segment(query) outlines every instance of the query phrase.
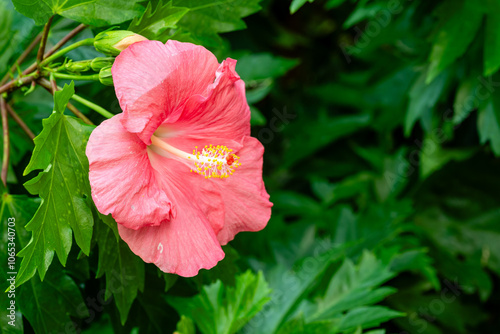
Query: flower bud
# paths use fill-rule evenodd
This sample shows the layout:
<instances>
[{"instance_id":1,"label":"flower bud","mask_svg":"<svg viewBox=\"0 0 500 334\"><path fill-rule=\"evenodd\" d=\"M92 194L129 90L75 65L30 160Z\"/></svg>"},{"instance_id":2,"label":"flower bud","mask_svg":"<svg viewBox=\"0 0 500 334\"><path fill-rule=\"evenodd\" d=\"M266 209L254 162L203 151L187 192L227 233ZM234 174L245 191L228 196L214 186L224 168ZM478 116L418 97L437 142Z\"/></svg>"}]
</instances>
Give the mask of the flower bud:
<instances>
[{"instance_id":1,"label":"flower bud","mask_svg":"<svg viewBox=\"0 0 500 334\"><path fill-rule=\"evenodd\" d=\"M113 82L111 70L112 66L108 66L103 68L99 71L99 80L102 84L110 86L114 85L113 84Z\"/></svg>"},{"instance_id":2,"label":"flower bud","mask_svg":"<svg viewBox=\"0 0 500 334\"><path fill-rule=\"evenodd\" d=\"M112 66L115 58L113 57L97 57L91 61L91 66L92 70L96 71L96 72L103 68L108 66Z\"/></svg>"},{"instance_id":3,"label":"flower bud","mask_svg":"<svg viewBox=\"0 0 500 334\"><path fill-rule=\"evenodd\" d=\"M98 34L94 39L94 46L96 50L105 54L109 56L116 56L122 51L132 44L136 42L147 40L147 38L129 31L121 30L115 30L111 31L104 31Z\"/></svg>"},{"instance_id":4,"label":"flower bud","mask_svg":"<svg viewBox=\"0 0 500 334\"><path fill-rule=\"evenodd\" d=\"M91 69L91 62L90 60L87 60L83 61L79 61L73 62L71 61L66 64L65 65L65 69L69 72L75 72L80 73L78 72L83 72L87 71Z\"/></svg>"}]
</instances>

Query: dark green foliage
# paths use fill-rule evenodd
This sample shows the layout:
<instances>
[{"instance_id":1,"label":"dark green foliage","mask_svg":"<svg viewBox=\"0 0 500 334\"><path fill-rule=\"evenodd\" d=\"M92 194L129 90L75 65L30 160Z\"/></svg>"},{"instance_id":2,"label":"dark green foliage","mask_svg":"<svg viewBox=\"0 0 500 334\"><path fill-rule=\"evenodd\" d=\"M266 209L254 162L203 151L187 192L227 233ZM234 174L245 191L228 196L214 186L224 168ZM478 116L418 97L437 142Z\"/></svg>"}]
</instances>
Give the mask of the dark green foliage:
<instances>
[{"instance_id":1,"label":"dark green foliage","mask_svg":"<svg viewBox=\"0 0 500 334\"><path fill-rule=\"evenodd\" d=\"M87 333L197 333L360 334L413 333L428 334L497 333L499 328L500 226L500 0L391 1L387 0L166 0L160 1L88 0L0 1L0 78L7 74L12 77L35 61L36 48L19 68L9 73L10 67L54 13L48 49L80 23L90 25L73 41L92 37L108 28L128 29L155 41L175 40L200 44L210 49L221 61L228 57L238 60L236 70L244 81L251 112L252 135L265 144L264 180L274 206L271 220L263 232L238 234L224 249L226 256L216 267L191 279L164 273L133 254L119 236L115 219L98 213L92 201L85 146L93 127L68 114L66 105L75 92L115 114L121 112L113 88L89 81L70 82L53 97L42 89L25 87L6 95L8 101L38 137L33 142L10 117L10 156L7 187L1 185L0 262L0 333L58 333L72 331ZM6 306L9 249L14 243L16 255L16 327L9 325ZM90 60L100 55L91 47L82 47L65 55L71 61ZM104 119L84 104L74 103L96 126ZM15 216L15 240L9 240L8 219ZM63 56L51 65L53 71L66 62Z\"/></svg>"}]
</instances>

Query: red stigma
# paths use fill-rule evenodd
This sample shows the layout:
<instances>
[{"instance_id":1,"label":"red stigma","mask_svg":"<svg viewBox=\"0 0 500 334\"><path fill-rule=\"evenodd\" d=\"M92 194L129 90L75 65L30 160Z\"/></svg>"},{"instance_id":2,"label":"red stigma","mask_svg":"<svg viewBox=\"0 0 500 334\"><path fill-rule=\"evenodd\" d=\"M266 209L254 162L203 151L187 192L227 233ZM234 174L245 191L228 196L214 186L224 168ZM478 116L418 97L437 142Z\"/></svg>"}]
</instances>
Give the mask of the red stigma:
<instances>
[{"instance_id":1,"label":"red stigma","mask_svg":"<svg viewBox=\"0 0 500 334\"><path fill-rule=\"evenodd\" d=\"M226 159L227 163L229 166L232 165L235 159L234 159L233 155L228 155Z\"/></svg>"}]
</instances>

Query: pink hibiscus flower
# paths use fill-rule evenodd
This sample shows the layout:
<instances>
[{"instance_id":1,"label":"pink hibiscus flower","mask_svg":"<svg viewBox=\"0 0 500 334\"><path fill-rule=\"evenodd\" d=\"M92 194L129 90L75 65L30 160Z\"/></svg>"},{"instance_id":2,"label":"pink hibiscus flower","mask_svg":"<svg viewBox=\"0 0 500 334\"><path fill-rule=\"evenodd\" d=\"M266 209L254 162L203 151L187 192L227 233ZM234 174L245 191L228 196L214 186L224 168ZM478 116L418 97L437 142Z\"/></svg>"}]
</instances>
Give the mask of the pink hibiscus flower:
<instances>
[{"instance_id":1,"label":"pink hibiscus flower","mask_svg":"<svg viewBox=\"0 0 500 334\"><path fill-rule=\"evenodd\" d=\"M95 129L90 137L86 151L90 165L90 181L93 199L101 214L111 214L117 222L120 235L133 251L146 262L155 264L163 271L188 277L196 275L201 268L210 269L225 256L220 246L232 240L237 233L243 231L258 231L265 227L270 217L272 207L262 179L262 159L264 148L257 139L250 137L250 111L246 101L244 84L235 71L236 61L228 58L220 64L212 53L200 46L173 41L164 44L157 41L142 41L130 46L117 57L112 69L115 88L123 113L105 121Z\"/></svg>"}]
</instances>

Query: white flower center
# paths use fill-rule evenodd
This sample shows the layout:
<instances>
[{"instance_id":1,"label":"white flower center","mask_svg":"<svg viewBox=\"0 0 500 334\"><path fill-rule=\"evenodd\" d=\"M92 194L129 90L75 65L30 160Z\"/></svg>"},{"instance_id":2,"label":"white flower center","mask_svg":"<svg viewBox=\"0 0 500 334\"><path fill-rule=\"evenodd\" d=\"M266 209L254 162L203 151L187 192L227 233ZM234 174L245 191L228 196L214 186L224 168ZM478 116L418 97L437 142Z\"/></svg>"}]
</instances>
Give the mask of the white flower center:
<instances>
[{"instance_id":1,"label":"white flower center","mask_svg":"<svg viewBox=\"0 0 500 334\"><path fill-rule=\"evenodd\" d=\"M232 153L233 149L228 149L226 146L220 145L215 146L211 145L207 145L199 152L197 145L191 154L183 151L167 143L154 135L151 138L152 145L178 157L190 162L193 164L190 171L197 173L207 178L226 178L233 174L234 170L240 166L239 157Z\"/></svg>"}]
</instances>

